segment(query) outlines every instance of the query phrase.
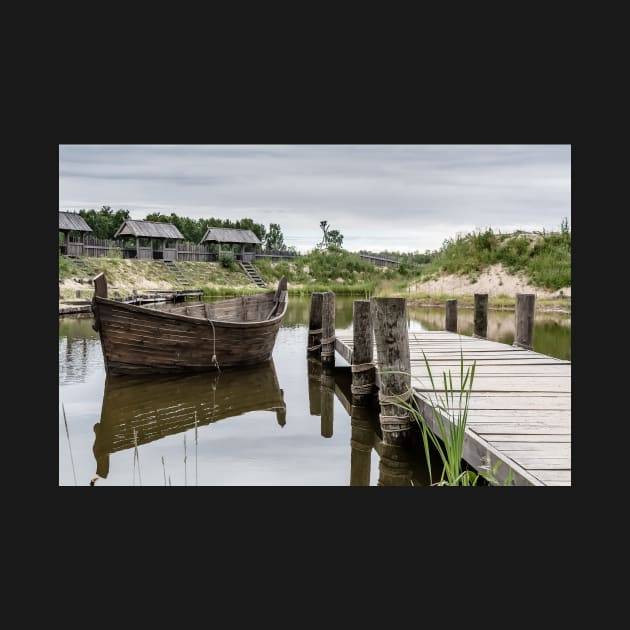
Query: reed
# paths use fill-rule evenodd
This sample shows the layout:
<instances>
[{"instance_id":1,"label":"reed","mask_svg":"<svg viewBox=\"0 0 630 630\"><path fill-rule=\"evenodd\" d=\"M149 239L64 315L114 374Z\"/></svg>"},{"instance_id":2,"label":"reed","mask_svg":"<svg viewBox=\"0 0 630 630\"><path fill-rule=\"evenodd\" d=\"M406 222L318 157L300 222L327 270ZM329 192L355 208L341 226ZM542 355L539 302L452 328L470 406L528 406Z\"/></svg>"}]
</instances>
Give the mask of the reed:
<instances>
[{"instance_id":1,"label":"reed","mask_svg":"<svg viewBox=\"0 0 630 630\"><path fill-rule=\"evenodd\" d=\"M194 413L195 421L195 485L198 486L198 423L197 412L195 409Z\"/></svg>"},{"instance_id":2,"label":"reed","mask_svg":"<svg viewBox=\"0 0 630 630\"><path fill-rule=\"evenodd\" d=\"M186 440L186 436L185 432L183 437L184 447L184 464L185 482L185 486L187 486L187 447Z\"/></svg>"},{"instance_id":3,"label":"reed","mask_svg":"<svg viewBox=\"0 0 630 630\"><path fill-rule=\"evenodd\" d=\"M65 409L63 402L62 403L62 410L64 419L65 429L67 437L69 448L71 462L73 474L74 481L74 485L77 486L77 482L74 462L69 434L69 430L66 416Z\"/></svg>"},{"instance_id":4,"label":"reed","mask_svg":"<svg viewBox=\"0 0 630 630\"><path fill-rule=\"evenodd\" d=\"M133 480L132 482L135 486L135 467L137 462L138 469L138 473L139 485L142 486L141 473L140 467L138 447L137 438L137 432L136 428L133 428L134 450L134 459Z\"/></svg>"},{"instance_id":5,"label":"reed","mask_svg":"<svg viewBox=\"0 0 630 630\"><path fill-rule=\"evenodd\" d=\"M165 487L167 485L167 481L165 465L165 461L163 456L162 455L161 459L163 467L164 479L164 483Z\"/></svg>"},{"instance_id":6,"label":"reed","mask_svg":"<svg viewBox=\"0 0 630 630\"><path fill-rule=\"evenodd\" d=\"M467 368L464 363L463 352L460 349L459 386L454 381L451 369L442 373L441 388L436 387L436 380L424 350L423 355L432 390L429 394L429 400L438 431L433 430L423 415L413 404L413 395L407 401L400 397L394 404L408 411L419 427L431 485L445 486L477 486L481 477L492 485L501 485L495 476L501 463L497 461L493 468L487 463L477 472L463 467L463 449L469 410L470 397L473 386L476 367L476 360ZM443 468L439 481L434 484L430 452L432 446L438 452ZM512 485L513 478L510 470L503 485ZM420 378L411 376L416 380L421 382Z\"/></svg>"}]
</instances>

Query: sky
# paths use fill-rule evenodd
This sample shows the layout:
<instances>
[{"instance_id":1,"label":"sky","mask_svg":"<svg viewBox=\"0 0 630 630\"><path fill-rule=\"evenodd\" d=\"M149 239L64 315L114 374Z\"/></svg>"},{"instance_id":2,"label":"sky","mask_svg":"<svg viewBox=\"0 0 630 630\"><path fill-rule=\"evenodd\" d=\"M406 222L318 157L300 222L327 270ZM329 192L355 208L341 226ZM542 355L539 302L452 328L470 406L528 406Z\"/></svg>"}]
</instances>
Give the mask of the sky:
<instances>
[{"instance_id":1,"label":"sky","mask_svg":"<svg viewBox=\"0 0 630 630\"><path fill-rule=\"evenodd\" d=\"M321 220L344 236L343 245L347 250L391 251L408 252L440 249L445 239L486 227L505 232L516 230L558 230L564 217L571 225L571 145L82 145L59 145L59 210L98 209L105 205L129 210L132 219L142 219L152 211L194 218L211 217L236 220L247 217L268 227L271 222L280 224L286 244L305 254L322 240Z\"/></svg>"}]
</instances>

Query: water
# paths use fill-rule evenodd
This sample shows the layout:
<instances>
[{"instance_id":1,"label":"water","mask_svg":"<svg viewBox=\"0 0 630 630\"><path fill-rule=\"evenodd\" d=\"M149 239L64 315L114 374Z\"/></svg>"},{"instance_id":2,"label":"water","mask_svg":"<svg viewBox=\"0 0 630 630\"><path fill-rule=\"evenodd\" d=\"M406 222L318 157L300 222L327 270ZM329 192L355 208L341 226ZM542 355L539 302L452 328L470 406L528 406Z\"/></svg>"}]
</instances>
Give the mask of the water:
<instances>
[{"instance_id":1,"label":"water","mask_svg":"<svg viewBox=\"0 0 630 630\"><path fill-rule=\"evenodd\" d=\"M305 354L310 298L292 297L270 363L252 369L187 376L106 377L98 335L92 328L93 318L59 318L59 485L87 485L98 475L96 486L111 485L426 485L429 481L420 448L412 452L382 444L376 410L366 410L351 418L339 397L349 399L350 372L343 358L336 356L337 367L333 377L322 376L318 362L307 361ZM570 315L536 313L534 350L570 360ZM513 342L514 312L489 311L488 338L506 343ZM444 308L409 308L410 330L443 329ZM337 330L350 330L352 321L352 297L337 297ZM459 309L459 332L471 334L473 310ZM62 402L68 426L66 434Z\"/></svg>"}]
</instances>

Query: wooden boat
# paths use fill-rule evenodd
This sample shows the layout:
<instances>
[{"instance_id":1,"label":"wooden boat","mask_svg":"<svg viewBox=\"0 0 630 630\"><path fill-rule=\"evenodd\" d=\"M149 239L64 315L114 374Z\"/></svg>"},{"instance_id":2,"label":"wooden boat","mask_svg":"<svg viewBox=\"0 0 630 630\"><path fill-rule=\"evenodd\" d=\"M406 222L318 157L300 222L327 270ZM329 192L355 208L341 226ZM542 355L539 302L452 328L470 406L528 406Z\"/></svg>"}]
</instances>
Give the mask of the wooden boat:
<instances>
[{"instance_id":1,"label":"wooden boat","mask_svg":"<svg viewBox=\"0 0 630 630\"><path fill-rule=\"evenodd\" d=\"M93 279L95 291L91 306L95 319L94 329L99 332L106 371L113 374L169 373L191 371L204 371L257 364L271 358L277 334L286 311L288 298L286 277L281 279L276 290L262 294L234 298L212 303L177 306L167 311L124 303L107 298L107 283L103 273Z\"/></svg>"},{"instance_id":2,"label":"wooden boat","mask_svg":"<svg viewBox=\"0 0 630 630\"><path fill-rule=\"evenodd\" d=\"M111 453L133 448L136 442L138 446L195 428L195 419L199 427L254 411L272 411L279 426L283 427L286 422L286 405L283 391L279 386L274 364L271 360L257 365L209 373L173 375L129 376L107 375L105 385L100 421L94 425L95 439L93 447L97 475L105 479L109 472L109 457Z\"/></svg>"}]
</instances>

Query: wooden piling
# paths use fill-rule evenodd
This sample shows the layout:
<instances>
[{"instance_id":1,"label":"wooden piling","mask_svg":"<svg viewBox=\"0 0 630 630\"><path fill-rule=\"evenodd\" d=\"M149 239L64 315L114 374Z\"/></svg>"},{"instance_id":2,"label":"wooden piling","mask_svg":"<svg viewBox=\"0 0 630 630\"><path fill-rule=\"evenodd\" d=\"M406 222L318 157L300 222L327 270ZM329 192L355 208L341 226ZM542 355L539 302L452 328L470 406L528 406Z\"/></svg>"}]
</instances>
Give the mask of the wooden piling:
<instances>
[{"instance_id":1,"label":"wooden piling","mask_svg":"<svg viewBox=\"0 0 630 630\"><path fill-rule=\"evenodd\" d=\"M457 299L447 299L446 303L445 331L457 332Z\"/></svg>"},{"instance_id":2,"label":"wooden piling","mask_svg":"<svg viewBox=\"0 0 630 630\"><path fill-rule=\"evenodd\" d=\"M322 367L319 359L309 358L307 361L308 387L309 403L309 409L310 415L319 416L321 415L321 379Z\"/></svg>"},{"instance_id":3,"label":"wooden piling","mask_svg":"<svg viewBox=\"0 0 630 630\"><path fill-rule=\"evenodd\" d=\"M377 486L403 486L407 487L411 485L412 471L410 461L410 456L406 448L402 446L389 444L383 441L380 446L379 476Z\"/></svg>"},{"instance_id":4,"label":"wooden piling","mask_svg":"<svg viewBox=\"0 0 630 630\"><path fill-rule=\"evenodd\" d=\"M353 350L351 371L352 375L351 393L352 393L352 405L364 405L369 404L371 397L376 391L375 379L376 371L373 362L372 320L370 310L370 300L354 300L353 305Z\"/></svg>"},{"instance_id":5,"label":"wooden piling","mask_svg":"<svg viewBox=\"0 0 630 630\"><path fill-rule=\"evenodd\" d=\"M79 289L77 289L75 294L77 299L81 297L81 290Z\"/></svg>"},{"instance_id":6,"label":"wooden piling","mask_svg":"<svg viewBox=\"0 0 630 630\"><path fill-rule=\"evenodd\" d=\"M474 321L473 336L483 338L487 338L488 297L488 294L474 293Z\"/></svg>"},{"instance_id":7,"label":"wooden piling","mask_svg":"<svg viewBox=\"0 0 630 630\"><path fill-rule=\"evenodd\" d=\"M374 334L376 343L380 383L379 400L381 409L379 418L384 440L391 444L399 444L405 442L410 435L411 421L408 411L400 407L395 403L411 400L410 354L407 328L406 303L405 298L372 298L370 302Z\"/></svg>"},{"instance_id":8,"label":"wooden piling","mask_svg":"<svg viewBox=\"0 0 630 630\"><path fill-rule=\"evenodd\" d=\"M351 428L351 459L350 486L370 486L371 461L371 453L375 440L375 434L372 416L373 412L370 408L352 405Z\"/></svg>"},{"instance_id":9,"label":"wooden piling","mask_svg":"<svg viewBox=\"0 0 630 630\"><path fill-rule=\"evenodd\" d=\"M333 369L323 366L321 376L321 387L320 391L321 399L321 433L322 437L329 438L333 436L334 406L334 373Z\"/></svg>"},{"instance_id":10,"label":"wooden piling","mask_svg":"<svg viewBox=\"0 0 630 630\"><path fill-rule=\"evenodd\" d=\"M319 356L321 352L322 324L322 312L323 292L314 292L311 296L310 309L309 326L307 346L307 355L312 356Z\"/></svg>"},{"instance_id":11,"label":"wooden piling","mask_svg":"<svg viewBox=\"0 0 630 630\"><path fill-rule=\"evenodd\" d=\"M516 293L515 324L515 338L513 346L519 347L530 350L534 349L533 348L534 316L535 310L535 294Z\"/></svg>"},{"instance_id":12,"label":"wooden piling","mask_svg":"<svg viewBox=\"0 0 630 630\"><path fill-rule=\"evenodd\" d=\"M321 311L322 323L321 356L322 366L333 367L335 363L335 311L336 302L334 292L324 292L322 300L322 307Z\"/></svg>"}]
</instances>

